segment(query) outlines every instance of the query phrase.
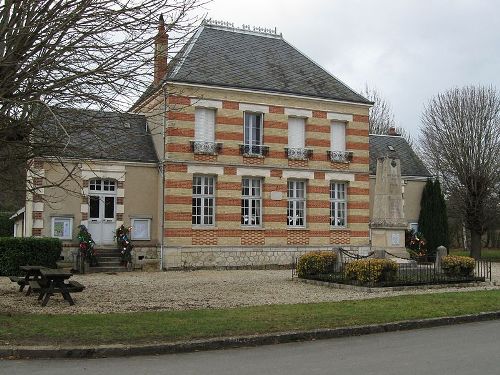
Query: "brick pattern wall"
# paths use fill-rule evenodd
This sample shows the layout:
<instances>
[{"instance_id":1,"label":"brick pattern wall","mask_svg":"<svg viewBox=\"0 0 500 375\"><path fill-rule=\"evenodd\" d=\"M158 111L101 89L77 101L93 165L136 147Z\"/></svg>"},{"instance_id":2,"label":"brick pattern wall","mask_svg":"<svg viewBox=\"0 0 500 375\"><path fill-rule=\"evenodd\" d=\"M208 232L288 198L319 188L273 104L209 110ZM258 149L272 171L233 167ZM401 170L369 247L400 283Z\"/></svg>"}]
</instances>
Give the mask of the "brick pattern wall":
<instances>
[{"instance_id":1,"label":"brick pattern wall","mask_svg":"<svg viewBox=\"0 0 500 375\"><path fill-rule=\"evenodd\" d=\"M243 246L264 245L265 245L265 242L264 231L253 230L250 230L246 231L242 231L241 234L241 245Z\"/></svg>"},{"instance_id":2,"label":"brick pattern wall","mask_svg":"<svg viewBox=\"0 0 500 375\"><path fill-rule=\"evenodd\" d=\"M332 230L330 234L330 244L340 245L349 244L350 244L350 240L351 234L349 230Z\"/></svg>"},{"instance_id":3,"label":"brick pattern wall","mask_svg":"<svg viewBox=\"0 0 500 375\"><path fill-rule=\"evenodd\" d=\"M368 116L354 114L352 122L346 124L346 149L353 152L353 160L349 163L333 163L326 157L330 146L330 133L331 121L327 117L327 112L351 113L357 109L344 105L336 109L326 110L314 109L306 122L305 146L313 149L313 156L307 161L293 161L287 159L284 150L288 142L288 116L283 105L277 102L269 105L269 112L264 114L264 145L269 147L269 154L266 158L240 156L239 146L243 141L244 112L239 110L240 101L227 99L232 96L228 94L226 98L204 95L204 99L221 100L222 104L216 114L215 141L224 143L222 149L216 157L193 154L189 145L194 127L194 107L175 103L188 103L189 98L170 96L169 133L167 148L169 159L177 162L166 162L165 203L165 235L168 245L174 247L210 246L259 246L268 248L275 246L328 246L335 244L368 245L369 199L368 156ZM215 196L216 206L215 227L205 229L193 228L191 221L192 173L188 173L188 165L205 165L222 167L222 173L217 172ZM263 178L262 204L263 208L263 228L259 230L243 230L240 223L241 207L241 180L243 176L238 174L238 168L252 168L268 171L269 177ZM314 171L314 179L307 180L306 219L307 227L303 230L287 228L287 181L282 172L290 170ZM349 225L345 230L331 229L329 217L329 181L325 178L328 172L349 173L355 176L355 180L348 183L347 197L348 205L347 220ZM297 104L295 108L308 108L303 104ZM281 193L281 199L276 199L276 193ZM240 100L251 104L252 100ZM216 174L207 170L207 174ZM263 100L256 100L260 105Z\"/></svg>"},{"instance_id":4,"label":"brick pattern wall","mask_svg":"<svg viewBox=\"0 0 500 375\"><path fill-rule=\"evenodd\" d=\"M192 233L192 245L217 245L218 241L217 240L217 231L215 230L193 230Z\"/></svg>"}]
</instances>

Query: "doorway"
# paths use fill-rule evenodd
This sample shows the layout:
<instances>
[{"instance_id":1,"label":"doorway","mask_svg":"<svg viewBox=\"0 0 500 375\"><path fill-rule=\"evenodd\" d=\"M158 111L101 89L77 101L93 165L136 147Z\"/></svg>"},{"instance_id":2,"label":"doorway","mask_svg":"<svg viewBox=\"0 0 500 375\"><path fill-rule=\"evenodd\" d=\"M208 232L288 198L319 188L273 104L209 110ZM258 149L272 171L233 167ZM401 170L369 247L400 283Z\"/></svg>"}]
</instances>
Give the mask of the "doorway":
<instances>
[{"instance_id":1,"label":"doorway","mask_svg":"<svg viewBox=\"0 0 500 375\"><path fill-rule=\"evenodd\" d=\"M117 185L115 180L109 179L93 179L89 181L89 230L93 239L97 245L109 245L114 244L114 240L116 227L116 205Z\"/></svg>"}]
</instances>

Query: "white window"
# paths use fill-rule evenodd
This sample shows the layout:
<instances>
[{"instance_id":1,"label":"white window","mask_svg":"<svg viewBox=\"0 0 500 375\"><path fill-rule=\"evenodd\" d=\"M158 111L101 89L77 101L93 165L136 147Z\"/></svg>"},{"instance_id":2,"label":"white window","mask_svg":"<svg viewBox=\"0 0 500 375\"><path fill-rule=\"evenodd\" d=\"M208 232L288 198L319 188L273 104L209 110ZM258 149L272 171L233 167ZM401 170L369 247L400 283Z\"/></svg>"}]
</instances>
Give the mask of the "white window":
<instances>
[{"instance_id":1,"label":"white window","mask_svg":"<svg viewBox=\"0 0 500 375\"><path fill-rule=\"evenodd\" d=\"M330 184L330 222L331 226L336 227L345 227L346 225L346 184L342 182L333 182L333 180Z\"/></svg>"},{"instance_id":2,"label":"white window","mask_svg":"<svg viewBox=\"0 0 500 375\"><path fill-rule=\"evenodd\" d=\"M69 217L52 217L52 231L51 235L56 238L63 239L71 240L72 238L73 222L73 218Z\"/></svg>"},{"instance_id":3,"label":"white window","mask_svg":"<svg viewBox=\"0 0 500 375\"><path fill-rule=\"evenodd\" d=\"M150 233L151 223L151 219L149 218L132 218L131 221L132 230L131 237L132 240L150 240L151 238Z\"/></svg>"},{"instance_id":4,"label":"white window","mask_svg":"<svg viewBox=\"0 0 500 375\"><path fill-rule=\"evenodd\" d=\"M288 121L288 147L292 149L304 149L305 145L305 119L296 117L290 117Z\"/></svg>"},{"instance_id":5,"label":"white window","mask_svg":"<svg viewBox=\"0 0 500 375\"><path fill-rule=\"evenodd\" d=\"M291 227L305 227L305 216L306 194L306 182L302 180L289 180L288 183L288 197L287 220L287 225Z\"/></svg>"},{"instance_id":6,"label":"white window","mask_svg":"<svg viewBox=\"0 0 500 375\"><path fill-rule=\"evenodd\" d=\"M211 176L194 176L193 179L192 213L192 225L214 225L215 221L215 177Z\"/></svg>"},{"instance_id":7,"label":"white window","mask_svg":"<svg viewBox=\"0 0 500 375\"><path fill-rule=\"evenodd\" d=\"M263 152L262 144L263 130L263 113L244 112L244 154L256 154L261 155Z\"/></svg>"},{"instance_id":8,"label":"white window","mask_svg":"<svg viewBox=\"0 0 500 375\"><path fill-rule=\"evenodd\" d=\"M262 180L259 178L242 178L242 189L241 212L241 224L247 226L260 226L262 222Z\"/></svg>"},{"instance_id":9,"label":"white window","mask_svg":"<svg viewBox=\"0 0 500 375\"><path fill-rule=\"evenodd\" d=\"M346 151L345 131L346 125L344 122L333 121L331 124L331 137L330 141L331 147L331 151Z\"/></svg>"},{"instance_id":10,"label":"white window","mask_svg":"<svg viewBox=\"0 0 500 375\"><path fill-rule=\"evenodd\" d=\"M89 181L89 185L90 191L103 191L112 192L116 190L116 182L115 180L107 179L93 179Z\"/></svg>"},{"instance_id":11,"label":"white window","mask_svg":"<svg viewBox=\"0 0 500 375\"><path fill-rule=\"evenodd\" d=\"M213 143L215 142L215 109L201 108L195 108L195 141L199 141Z\"/></svg>"}]
</instances>

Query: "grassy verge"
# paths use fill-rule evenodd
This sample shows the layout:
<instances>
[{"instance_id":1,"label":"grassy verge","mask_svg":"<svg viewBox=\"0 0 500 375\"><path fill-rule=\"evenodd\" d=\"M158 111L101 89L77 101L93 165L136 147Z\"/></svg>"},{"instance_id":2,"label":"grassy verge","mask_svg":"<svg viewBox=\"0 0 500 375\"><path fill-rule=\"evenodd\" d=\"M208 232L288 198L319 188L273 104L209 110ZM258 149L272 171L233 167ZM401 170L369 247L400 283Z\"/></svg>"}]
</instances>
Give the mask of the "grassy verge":
<instances>
[{"instance_id":1,"label":"grassy verge","mask_svg":"<svg viewBox=\"0 0 500 375\"><path fill-rule=\"evenodd\" d=\"M495 262L500 262L500 249L482 249L481 252L481 259L490 261ZM453 255L465 256L469 256L469 252L462 249L450 249L450 254Z\"/></svg>"},{"instance_id":2,"label":"grassy verge","mask_svg":"<svg viewBox=\"0 0 500 375\"><path fill-rule=\"evenodd\" d=\"M91 344L165 342L190 339L275 332L283 331L316 329L390 322L403 320L460 315L488 311L500 311L500 290L487 291L414 295L365 300L310 304L261 306L229 309L198 310L171 312L155 312L108 314L52 315L37 314L19 315L0 314L0 344Z\"/></svg>"}]
</instances>

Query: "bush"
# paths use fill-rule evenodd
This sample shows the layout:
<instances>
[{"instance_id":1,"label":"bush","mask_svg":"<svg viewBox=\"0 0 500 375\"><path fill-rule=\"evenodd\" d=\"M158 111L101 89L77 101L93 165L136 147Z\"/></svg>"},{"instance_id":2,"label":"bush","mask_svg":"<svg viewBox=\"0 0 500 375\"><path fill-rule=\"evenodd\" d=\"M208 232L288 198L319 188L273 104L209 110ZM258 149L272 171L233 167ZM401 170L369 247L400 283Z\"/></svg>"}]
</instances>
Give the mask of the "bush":
<instances>
[{"instance_id":1,"label":"bush","mask_svg":"<svg viewBox=\"0 0 500 375\"><path fill-rule=\"evenodd\" d=\"M306 278L312 275L326 274L334 272L336 263L337 257L336 253L328 251L314 251L305 254L300 257L297 264L297 273L300 278Z\"/></svg>"},{"instance_id":2,"label":"bush","mask_svg":"<svg viewBox=\"0 0 500 375\"><path fill-rule=\"evenodd\" d=\"M451 255L443 257L441 263L441 267L446 276L471 276L475 267L475 261L473 258L465 256L456 256Z\"/></svg>"},{"instance_id":3,"label":"bush","mask_svg":"<svg viewBox=\"0 0 500 375\"><path fill-rule=\"evenodd\" d=\"M38 265L53 268L57 267L56 262L59 258L62 250L62 244L59 239L51 238L32 238L0 238L0 276L16 275L20 274L19 266L26 265Z\"/></svg>"},{"instance_id":4,"label":"bush","mask_svg":"<svg viewBox=\"0 0 500 375\"><path fill-rule=\"evenodd\" d=\"M10 215L9 213L1 212L0 213L0 237L8 237L13 236L14 222L13 220L9 219Z\"/></svg>"},{"instance_id":5,"label":"bush","mask_svg":"<svg viewBox=\"0 0 500 375\"><path fill-rule=\"evenodd\" d=\"M363 284L368 283L374 283L395 280L398 268L398 264L394 260L380 259L363 259L359 260L355 260L345 265L345 269L347 278L358 281Z\"/></svg>"}]
</instances>

